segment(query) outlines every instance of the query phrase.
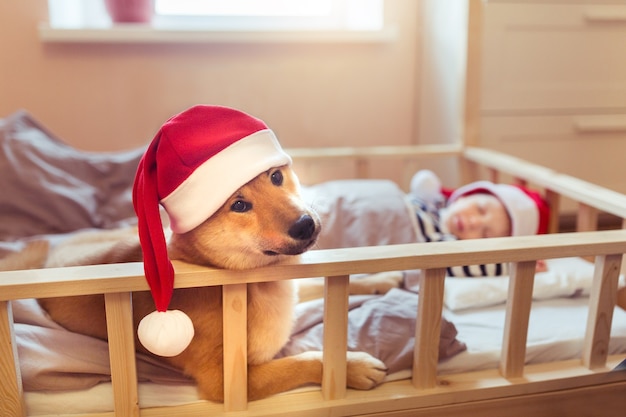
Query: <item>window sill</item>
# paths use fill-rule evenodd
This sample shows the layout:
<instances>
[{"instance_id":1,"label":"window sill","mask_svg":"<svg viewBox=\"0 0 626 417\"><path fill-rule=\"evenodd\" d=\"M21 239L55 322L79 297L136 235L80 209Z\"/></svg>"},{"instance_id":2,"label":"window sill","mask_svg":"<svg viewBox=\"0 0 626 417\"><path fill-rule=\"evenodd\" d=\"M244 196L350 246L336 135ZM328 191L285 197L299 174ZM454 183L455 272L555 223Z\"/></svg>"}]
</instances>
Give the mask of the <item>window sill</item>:
<instances>
[{"instance_id":1,"label":"window sill","mask_svg":"<svg viewBox=\"0 0 626 417\"><path fill-rule=\"evenodd\" d=\"M395 27L389 27L379 31L359 31L355 30L337 31L225 31L198 29L156 28L150 25L138 24L120 24L108 27L96 28L60 28L52 27L46 23L39 25L39 37L43 43L92 43L125 44L155 44L178 43L323 43L383 43L393 41L398 33Z\"/></svg>"}]
</instances>

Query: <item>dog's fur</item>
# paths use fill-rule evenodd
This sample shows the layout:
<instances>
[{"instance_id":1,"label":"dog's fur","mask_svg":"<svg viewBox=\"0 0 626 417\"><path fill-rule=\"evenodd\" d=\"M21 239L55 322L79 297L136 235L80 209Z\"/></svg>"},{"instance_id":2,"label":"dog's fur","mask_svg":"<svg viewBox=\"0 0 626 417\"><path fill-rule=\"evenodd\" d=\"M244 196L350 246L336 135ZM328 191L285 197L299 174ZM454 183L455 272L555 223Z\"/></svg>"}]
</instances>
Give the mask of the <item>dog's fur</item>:
<instances>
[{"instance_id":1,"label":"dog's fur","mask_svg":"<svg viewBox=\"0 0 626 417\"><path fill-rule=\"evenodd\" d=\"M298 181L290 167L285 166L264 172L235 192L218 211L198 227L184 234L173 234L168 241L168 252L171 259L230 269L250 269L275 263L287 257L299 255L313 246L320 230L318 217L300 198ZM320 384L322 377L321 352L314 352L278 359L273 359L289 338L292 325L293 308L296 298L292 282L284 281L248 284L248 398L254 400L307 384ZM195 335L189 347L178 356L163 359L195 379L202 399L223 401L222 303L221 286L175 290L170 309L179 309L187 313L194 323ZM45 267L140 261L142 257L136 231L127 229L80 236L52 250L45 263ZM69 330L107 339L103 296L80 296L82 297L41 299L40 303L53 319ZM382 381L386 373L384 364L366 353L348 352L348 386L359 389L370 389ZM155 308L150 294L146 292L133 294L134 325ZM393 278L374 281L356 292L383 292L399 283ZM34 245L29 250L41 251L42 247ZM137 350L146 351L137 342ZM318 296L309 292L307 298ZM38 257L26 254L26 259Z\"/></svg>"}]
</instances>

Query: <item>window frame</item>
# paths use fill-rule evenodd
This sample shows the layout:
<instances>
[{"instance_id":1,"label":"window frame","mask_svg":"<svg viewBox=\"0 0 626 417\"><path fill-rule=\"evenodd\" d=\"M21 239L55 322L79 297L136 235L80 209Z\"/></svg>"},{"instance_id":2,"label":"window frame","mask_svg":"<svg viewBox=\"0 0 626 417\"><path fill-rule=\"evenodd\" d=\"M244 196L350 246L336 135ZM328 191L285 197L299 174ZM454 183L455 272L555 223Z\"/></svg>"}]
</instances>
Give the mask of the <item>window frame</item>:
<instances>
[{"instance_id":1,"label":"window frame","mask_svg":"<svg viewBox=\"0 0 626 417\"><path fill-rule=\"evenodd\" d=\"M315 29L302 24L296 28L270 26L244 29L233 27L212 28L201 25L193 25L189 19L183 24L172 23L160 25L155 22L148 24L112 24L104 5L104 0L49 0L49 21L40 23L38 30L41 43L127 44L177 44L186 43L190 44L201 43L262 44L280 43L284 44L305 43L364 43L373 44L388 43L396 40L398 35L397 25L388 23L384 16L384 0L368 0L380 3L380 18L383 26L377 30L351 27L347 25L319 27ZM362 5L365 0L340 0L346 3ZM62 12L68 8L72 11L69 15Z\"/></svg>"}]
</instances>

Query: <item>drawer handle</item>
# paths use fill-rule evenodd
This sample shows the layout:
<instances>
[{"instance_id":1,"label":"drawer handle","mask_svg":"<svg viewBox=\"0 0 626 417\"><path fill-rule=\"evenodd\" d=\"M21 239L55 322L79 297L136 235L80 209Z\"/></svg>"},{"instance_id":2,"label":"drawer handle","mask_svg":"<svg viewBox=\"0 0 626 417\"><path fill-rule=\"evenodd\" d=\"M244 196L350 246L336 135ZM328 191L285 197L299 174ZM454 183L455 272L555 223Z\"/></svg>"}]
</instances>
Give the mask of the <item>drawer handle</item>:
<instances>
[{"instance_id":1,"label":"drawer handle","mask_svg":"<svg viewBox=\"0 0 626 417\"><path fill-rule=\"evenodd\" d=\"M622 7L616 7L614 8L608 7L604 8L592 8L585 11L584 14L585 19L590 22L601 23L626 23L626 8Z\"/></svg>"},{"instance_id":2,"label":"drawer handle","mask_svg":"<svg viewBox=\"0 0 626 417\"><path fill-rule=\"evenodd\" d=\"M576 130L582 133L613 133L626 132L626 120L578 120L574 122L574 126Z\"/></svg>"}]
</instances>

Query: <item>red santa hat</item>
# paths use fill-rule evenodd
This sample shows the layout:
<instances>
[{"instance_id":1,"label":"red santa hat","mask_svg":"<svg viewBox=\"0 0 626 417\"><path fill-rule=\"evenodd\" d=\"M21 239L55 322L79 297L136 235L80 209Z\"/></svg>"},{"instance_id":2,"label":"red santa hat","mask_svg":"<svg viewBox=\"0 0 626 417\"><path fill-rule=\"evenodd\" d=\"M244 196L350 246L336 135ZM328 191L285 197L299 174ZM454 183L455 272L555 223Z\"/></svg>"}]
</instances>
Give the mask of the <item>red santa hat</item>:
<instances>
[{"instance_id":1,"label":"red santa hat","mask_svg":"<svg viewBox=\"0 0 626 417\"><path fill-rule=\"evenodd\" d=\"M291 159L282 149L276 137L263 121L237 110L219 106L195 106L169 119L161 128L154 138L139 163L133 190L133 201L138 219L139 234L144 260L144 270L157 310L142 319L138 329L139 340L146 349L160 356L174 356L182 352L193 339L193 324L186 314L178 310L168 310L174 287L174 271L167 252L167 246L159 211L159 205L163 206L169 218L171 230L175 233L185 233L198 226L216 212L235 191L261 173L271 168L292 163Z\"/></svg>"},{"instance_id":2,"label":"red santa hat","mask_svg":"<svg viewBox=\"0 0 626 417\"><path fill-rule=\"evenodd\" d=\"M538 192L517 185L497 184L487 181L477 181L460 187L451 193L448 204L463 196L478 193L488 193L493 195L501 201L508 213L511 221L512 232L511 236L517 236L539 234L547 233L549 218L549 207L547 203Z\"/></svg>"}]
</instances>

